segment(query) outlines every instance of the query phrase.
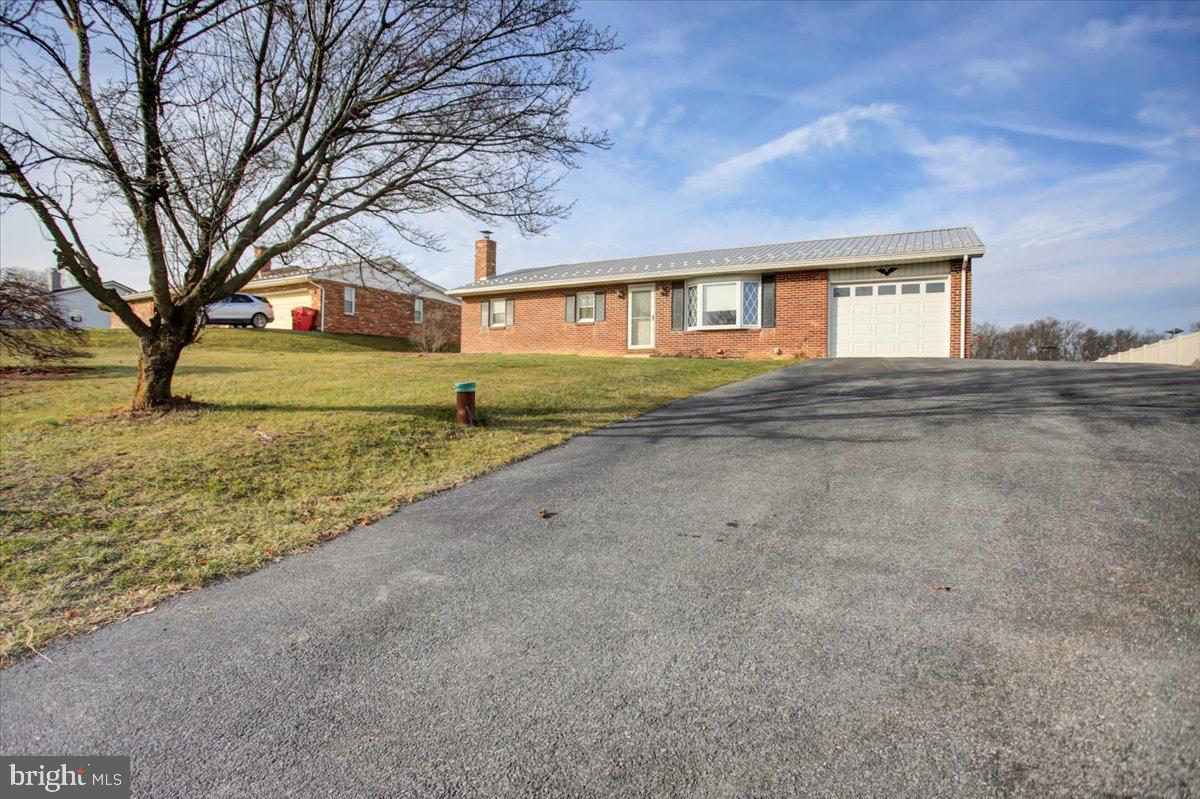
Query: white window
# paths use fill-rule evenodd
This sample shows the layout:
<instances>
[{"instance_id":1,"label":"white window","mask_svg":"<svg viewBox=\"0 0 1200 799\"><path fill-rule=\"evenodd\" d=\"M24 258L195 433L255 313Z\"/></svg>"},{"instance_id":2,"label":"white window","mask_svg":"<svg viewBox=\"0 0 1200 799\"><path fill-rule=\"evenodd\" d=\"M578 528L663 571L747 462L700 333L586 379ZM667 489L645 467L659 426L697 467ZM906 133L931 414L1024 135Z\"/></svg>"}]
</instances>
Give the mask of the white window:
<instances>
[{"instance_id":1,"label":"white window","mask_svg":"<svg viewBox=\"0 0 1200 799\"><path fill-rule=\"evenodd\" d=\"M424 320L424 310L423 299L417 297L414 301L414 324L422 324Z\"/></svg>"},{"instance_id":2,"label":"white window","mask_svg":"<svg viewBox=\"0 0 1200 799\"><path fill-rule=\"evenodd\" d=\"M755 326L759 324L759 314L760 290L759 283L755 281L743 281L742 286L742 318L741 323L745 326Z\"/></svg>"},{"instance_id":3,"label":"white window","mask_svg":"<svg viewBox=\"0 0 1200 799\"><path fill-rule=\"evenodd\" d=\"M761 288L758 279L740 278L724 278L705 281L698 281L687 287L686 327L697 329L755 327L760 324Z\"/></svg>"},{"instance_id":4,"label":"white window","mask_svg":"<svg viewBox=\"0 0 1200 799\"><path fill-rule=\"evenodd\" d=\"M595 321L595 294L592 292L585 292L577 294L577 306L576 321L580 323L591 323Z\"/></svg>"},{"instance_id":5,"label":"white window","mask_svg":"<svg viewBox=\"0 0 1200 799\"><path fill-rule=\"evenodd\" d=\"M490 300L490 309L491 327L506 327L506 300L502 299Z\"/></svg>"},{"instance_id":6,"label":"white window","mask_svg":"<svg viewBox=\"0 0 1200 799\"><path fill-rule=\"evenodd\" d=\"M351 316L355 315L356 311L356 287L344 287L344 315Z\"/></svg>"}]
</instances>

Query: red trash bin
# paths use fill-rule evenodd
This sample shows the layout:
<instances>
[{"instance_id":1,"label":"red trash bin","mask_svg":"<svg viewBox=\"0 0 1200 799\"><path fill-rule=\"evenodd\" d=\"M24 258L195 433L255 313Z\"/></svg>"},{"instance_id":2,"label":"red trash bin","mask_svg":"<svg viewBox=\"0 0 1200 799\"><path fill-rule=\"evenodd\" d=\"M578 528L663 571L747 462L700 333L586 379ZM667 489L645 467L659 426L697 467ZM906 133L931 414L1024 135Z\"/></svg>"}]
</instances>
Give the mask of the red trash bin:
<instances>
[{"instance_id":1,"label":"red trash bin","mask_svg":"<svg viewBox=\"0 0 1200 799\"><path fill-rule=\"evenodd\" d=\"M309 307L298 307L292 309L291 313L294 330L309 331L313 330L318 311Z\"/></svg>"}]
</instances>

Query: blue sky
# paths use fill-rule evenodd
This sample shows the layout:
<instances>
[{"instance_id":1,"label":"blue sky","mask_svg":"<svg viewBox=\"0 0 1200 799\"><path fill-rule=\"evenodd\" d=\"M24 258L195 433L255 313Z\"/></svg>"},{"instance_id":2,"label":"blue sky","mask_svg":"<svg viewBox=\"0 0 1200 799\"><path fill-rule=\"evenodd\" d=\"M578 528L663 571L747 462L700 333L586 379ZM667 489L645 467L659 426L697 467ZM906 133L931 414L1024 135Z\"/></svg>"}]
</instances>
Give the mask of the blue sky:
<instances>
[{"instance_id":1,"label":"blue sky","mask_svg":"<svg viewBox=\"0 0 1200 799\"><path fill-rule=\"evenodd\" d=\"M610 257L965 224L974 226L990 249L975 271L975 319L1008 324L1050 314L1106 327L1131 325L1159 330L1200 320L1200 3L1150 4L733 3L584 3L581 11L591 22L612 27L626 47L592 66L593 89L577 106L580 121L610 130L612 149L589 155L562 185L563 197L577 201L573 215L543 236L523 240L512 229L498 229L499 270ZM446 234L444 253L396 251L444 286L469 281L478 222L449 215L433 221ZM0 243L5 264L21 266L46 246L10 213ZM107 275L142 288L145 271L115 259Z\"/></svg>"}]
</instances>

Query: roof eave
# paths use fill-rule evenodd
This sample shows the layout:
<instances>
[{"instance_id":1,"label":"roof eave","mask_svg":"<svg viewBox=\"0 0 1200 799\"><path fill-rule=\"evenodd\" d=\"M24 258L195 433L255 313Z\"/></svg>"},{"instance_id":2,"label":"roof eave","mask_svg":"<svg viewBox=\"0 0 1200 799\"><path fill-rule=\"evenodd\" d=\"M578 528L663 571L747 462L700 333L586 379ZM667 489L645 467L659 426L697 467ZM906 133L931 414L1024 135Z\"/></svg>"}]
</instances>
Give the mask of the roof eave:
<instances>
[{"instance_id":1,"label":"roof eave","mask_svg":"<svg viewBox=\"0 0 1200 799\"><path fill-rule=\"evenodd\" d=\"M289 277L283 277L265 280L260 282L256 281L243 287L238 293L252 293L254 289L275 288L291 284L310 283L319 278L312 275L294 275ZM122 299L134 301L153 298L152 292L140 292L136 294L125 295Z\"/></svg>"},{"instance_id":2,"label":"roof eave","mask_svg":"<svg viewBox=\"0 0 1200 799\"><path fill-rule=\"evenodd\" d=\"M840 258L834 261L823 259L736 265L724 265L701 269L676 269L641 273L615 274L585 278L544 281L507 285L466 286L448 290L450 296L465 296L528 291L575 286L634 283L667 278L687 278L711 275L757 273L862 267L881 264L925 263L959 259L964 257L979 258L984 256L986 248L982 246L941 251L934 253L903 253L891 255L873 255L854 258Z\"/></svg>"}]
</instances>

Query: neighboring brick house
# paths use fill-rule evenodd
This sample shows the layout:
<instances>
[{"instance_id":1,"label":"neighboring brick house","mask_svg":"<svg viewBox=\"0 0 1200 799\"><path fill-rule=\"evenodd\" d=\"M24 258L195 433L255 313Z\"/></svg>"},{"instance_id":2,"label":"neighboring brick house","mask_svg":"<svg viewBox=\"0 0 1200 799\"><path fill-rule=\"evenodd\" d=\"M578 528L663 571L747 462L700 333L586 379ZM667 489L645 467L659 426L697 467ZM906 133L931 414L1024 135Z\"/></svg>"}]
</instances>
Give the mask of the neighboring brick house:
<instances>
[{"instance_id":1,"label":"neighboring brick house","mask_svg":"<svg viewBox=\"0 0 1200 799\"><path fill-rule=\"evenodd\" d=\"M385 271L350 265L313 268L284 267L264 269L239 292L263 297L271 303L275 318L266 327L277 329L292 329L292 308L307 307L317 310L316 329L325 332L418 338L422 325L438 323L449 326L453 347L457 347L461 301L448 295L445 289L393 263ZM138 315L146 320L153 314L153 304L148 292L128 297ZM113 314L113 327L123 326Z\"/></svg>"},{"instance_id":2,"label":"neighboring brick house","mask_svg":"<svg viewBox=\"0 0 1200 799\"><path fill-rule=\"evenodd\" d=\"M819 240L581 263L496 273L496 242L487 235L476 243L475 281L447 292L462 299L462 352L551 352L773 357L970 357L971 264L986 251L973 229L962 227L882 235Z\"/></svg>"}]
</instances>

